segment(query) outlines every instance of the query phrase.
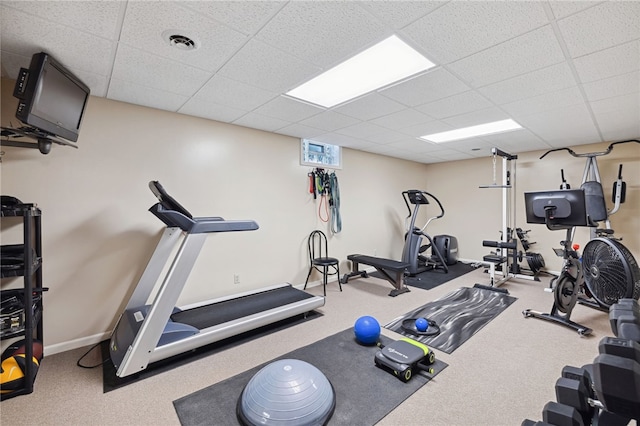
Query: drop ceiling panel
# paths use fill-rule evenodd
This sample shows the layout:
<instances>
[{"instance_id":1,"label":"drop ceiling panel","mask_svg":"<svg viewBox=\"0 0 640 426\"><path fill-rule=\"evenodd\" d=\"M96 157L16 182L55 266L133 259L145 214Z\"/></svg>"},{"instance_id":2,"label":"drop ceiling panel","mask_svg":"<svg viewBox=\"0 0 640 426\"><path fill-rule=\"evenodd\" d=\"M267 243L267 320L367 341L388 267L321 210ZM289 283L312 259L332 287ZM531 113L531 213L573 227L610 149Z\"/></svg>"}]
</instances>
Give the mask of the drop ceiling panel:
<instances>
[{"instance_id":1,"label":"drop ceiling panel","mask_svg":"<svg viewBox=\"0 0 640 426\"><path fill-rule=\"evenodd\" d=\"M254 34L268 22L287 2L271 0L267 1L199 1L179 2L181 6L185 7L214 19L246 35L250 35Z\"/></svg>"},{"instance_id":2,"label":"drop ceiling panel","mask_svg":"<svg viewBox=\"0 0 640 426\"><path fill-rule=\"evenodd\" d=\"M559 1L549 1L550 6L556 19L564 18L575 13L594 6L598 4L602 3L602 1L590 1L586 0L572 1L561 0Z\"/></svg>"},{"instance_id":3,"label":"drop ceiling panel","mask_svg":"<svg viewBox=\"0 0 640 426\"><path fill-rule=\"evenodd\" d=\"M556 91L548 92L542 95L537 96L505 104L500 107L504 110L515 118L528 115L550 111L554 109L580 104L584 104L584 97L578 86L574 86L567 89L563 89Z\"/></svg>"},{"instance_id":4,"label":"drop ceiling panel","mask_svg":"<svg viewBox=\"0 0 640 426\"><path fill-rule=\"evenodd\" d=\"M574 58L608 48L612 46L640 38L640 2L634 1L615 1L611 2L605 2L558 21L558 25L565 41L571 57Z\"/></svg>"},{"instance_id":5,"label":"drop ceiling panel","mask_svg":"<svg viewBox=\"0 0 640 426\"><path fill-rule=\"evenodd\" d=\"M357 138L366 139L370 136L383 133L388 132L388 130L382 127L372 123L366 122L361 122L335 131L335 133L348 136Z\"/></svg>"},{"instance_id":6,"label":"drop ceiling panel","mask_svg":"<svg viewBox=\"0 0 640 426\"><path fill-rule=\"evenodd\" d=\"M394 29L400 29L432 11L446 4L448 1L396 1L392 2L376 1L363 1L359 3L369 10L388 25Z\"/></svg>"},{"instance_id":7,"label":"drop ceiling panel","mask_svg":"<svg viewBox=\"0 0 640 426\"><path fill-rule=\"evenodd\" d=\"M334 108L336 112L362 120L370 120L396 112L403 110L405 107L401 104L393 100L383 96L375 92L374 92L355 100Z\"/></svg>"},{"instance_id":8,"label":"drop ceiling panel","mask_svg":"<svg viewBox=\"0 0 640 426\"><path fill-rule=\"evenodd\" d=\"M369 121L389 129L400 130L408 126L417 125L433 121L435 120L427 115L413 109L407 108Z\"/></svg>"},{"instance_id":9,"label":"drop ceiling panel","mask_svg":"<svg viewBox=\"0 0 640 426\"><path fill-rule=\"evenodd\" d=\"M329 132L352 125L360 121L360 120L348 116L331 110L327 110L311 117L303 120L299 123L324 130Z\"/></svg>"},{"instance_id":10,"label":"drop ceiling panel","mask_svg":"<svg viewBox=\"0 0 640 426\"><path fill-rule=\"evenodd\" d=\"M508 115L500 109L495 107L491 107L485 109L471 112L443 119L441 121L450 125L454 128L466 127L497 121L508 119Z\"/></svg>"},{"instance_id":11,"label":"drop ceiling panel","mask_svg":"<svg viewBox=\"0 0 640 426\"><path fill-rule=\"evenodd\" d=\"M483 86L553 65L564 61L564 55L551 26L548 25L495 46L450 64L450 69L475 88Z\"/></svg>"},{"instance_id":12,"label":"drop ceiling panel","mask_svg":"<svg viewBox=\"0 0 640 426\"><path fill-rule=\"evenodd\" d=\"M387 144L385 144L394 148L394 149L398 149L418 153L424 153L430 151L432 151L429 146L429 142L415 138L406 138L404 139Z\"/></svg>"},{"instance_id":13,"label":"drop ceiling panel","mask_svg":"<svg viewBox=\"0 0 640 426\"><path fill-rule=\"evenodd\" d=\"M456 161L470 159L475 157L468 153L464 153L456 150L448 149L431 153L425 154L424 155L446 161Z\"/></svg>"},{"instance_id":14,"label":"drop ceiling panel","mask_svg":"<svg viewBox=\"0 0 640 426\"><path fill-rule=\"evenodd\" d=\"M283 93L302 83L319 72L319 68L292 55L257 40L252 39L234 56L219 70L217 74L255 86L268 91Z\"/></svg>"},{"instance_id":15,"label":"drop ceiling panel","mask_svg":"<svg viewBox=\"0 0 640 426\"><path fill-rule=\"evenodd\" d=\"M420 137L426 135L452 130L452 126L441 121L432 121L427 123L411 126L404 128L402 132L410 136L415 137Z\"/></svg>"},{"instance_id":16,"label":"drop ceiling panel","mask_svg":"<svg viewBox=\"0 0 640 426\"><path fill-rule=\"evenodd\" d=\"M417 107L417 109L437 119L441 119L470 112L487 108L494 105L478 92L472 91L465 92Z\"/></svg>"},{"instance_id":17,"label":"drop ceiling panel","mask_svg":"<svg viewBox=\"0 0 640 426\"><path fill-rule=\"evenodd\" d=\"M210 102L221 105L227 105L233 108L250 111L280 95L276 93L272 92L234 80L216 74L204 84L204 86L196 93L192 99L202 102Z\"/></svg>"},{"instance_id":18,"label":"drop ceiling panel","mask_svg":"<svg viewBox=\"0 0 640 426\"><path fill-rule=\"evenodd\" d=\"M480 88L478 91L496 104L500 105L537 96L554 91L566 89L577 85L572 72L567 63L561 63L549 67L534 71L530 73L499 82L491 85Z\"/></svg>"},{"instance_id":19,"label":"drop ceiling panel","mask_svg":"<svg viewBox=\"0 0 640 426\"><path fill-rule=\"evenodd\" d=\"M581 82L586 83L626 73L640 69L640 41L637 40L607 49L588 55L573 60L576 69Z\"/></svg>"},{"instance_id":20,"label":"drop ceiling panel","mask_svg":"<svg viewBox=\"0 0 640 426\"><path fill-rule=\"evenodd\" d=\"M381 41L392 33L378 20L355 2L294 1L289 3L257 34L256 38L270 45L275 46L295 56L320 67L327 68L353 55L364 48Z\"/></svg>"},{"instance_id":21,"label":"drop ceiling panel","mask_svg":"<svg viewBox=\"0 0 640 426\"><path fill-rule=\"evenodd\" d=\"M176 111L187 101L188 96L163 91L156 88L146 87L123 80L112 78L108 90L108 98L133 104L171 111Z\"/></svg>"},{"instance_id":22,"label":"drop ceiling panel","mask_svg":"<svg viewBox=\"0 0 640 426\"><path fill-rule=\"evenodd\" d=\"M187 96L192 96L202 87L212 74L197 68L132 48L126 45L120 45L116 57L113 70L112 78L126 81L143 86L159 89L166 92Z\"/></svg>"},{"instance_id":23,"label":"drop ceiling panel","mask_svg":"<svg viewBox=\"0 0 640 426\"><path fill-rule=\"evenodd\" d=\"M634 93L613 98L608 98L596 101L591 103L591 107L595 115L596 114L606 113L627 110L635 112L638 111L640 102L640 96L638 93Z\"/></svg>"},{"instance_id":24,"label":"drop ceiling panel","mask_svg":"<svg viewBox=\"0 0 640 426\"><path fill-rule=\"evenodd\" d=\"M492 147L495 146L508 153L515 153L539 150L545 150L551 147L527 129L522 129L515 131L502 133L498 134L483 136L482 139L489 143Z\"/></svg>"},{"instance_id":25,"label":"drop ceiling panel","mask_svg":"<svg viewBox=\"0 0 640 426\"><path fill-rule=\"evenodd\" d=\"M28 67L31 55L40 51L55 52L56 59L72 70L80 70L101 75L108 75L116 44L107 39L18 11L12 10L2 5L0 17L1 29L0 45L2 50L30 58L21 66ZM16 77L19 70L7 70ZM73 49L68 48L71 40L73 44Z\"/></svg>"},{"instance_id":26,"label":"drop ceiling panel","mask_svg":"<svg viewBox=\"0 0 640 426\"><path fill-rule=\"evenodd\" d=\"M548 23L542 2L502 2L480 1L466 2L452 1L406 27L402 30L415 40L438 64L443 65L457 60L518 36Z\"/></svg>"},{"instance_id":27,"label":"drop ceiling panel","mask_svg":"<svg viewBox=\"0 0 640 426\"><path fill-rule=\"evenodd\" d=\"M553 147L563 147L578 144L582 141L585 143L592 143L602 140L585 105L576 105L557 109L552 111L520 117L518 122Z\"/></svg>"},{"instance_id":28,"label":"drop ceiling panel","mask_svg":"<svg viewBox=\"0 0 640 426\"><path fill-rule=\"evenodd\" d=\"M267 131L274 132L278 129L291 125L292 123L287 121L250 112L236 120L233 121L233 123L241 126L253 128Z\"/></svg>"},{"instance_id":29,"label":"drop ceiling panel","mask_svg":"<svg viewBox=\"0 0 640 426\"><path fill-rule=\"evenodd\" d=\"M635 71L630 73L589 83L582 85L589 101L593 101L630 94L636 93L640 92L640 71Z\"/></svg>"},{"instance_id":30,"label":"drop ceiling panel","mask_svg":"<svg viewBox=\"0 0 640 426\"><path fill-rule=\"evenodd\" d=\"M208 71L215 71L223 64L248 40L247 36L207 17L182 7L180 3L174 2L143 2L129 2L120 38L120 42L144 51ZM172 47L162 34L167 32L188 37L196 42L197 50L185 50Z\"/></svg>"},{"instance_id":31,"label":"drop ceiling panel","mask_svg":"<svg viewBox=\"0 0 640 426\"><path fill-rule=\"evenodd\" d=\"M318 129L303 125L298 123L295 123L278 129L277 133L303 139L312 139L316 137L325 133L323 130Z\"/></svg>"},{"instance_id":32,"label":"drop ceiling panel","mask_svg":"<svg viewBox=\"0 0 640 426\"><path fill-rule=\"evenodd\" d=\"M598 114L597 117L604 140L609 141L615 141L633 139L638 139L638 134L640 134L640 122L636 119L640 114L637 110L621 110L623 111Z\"/></svg>"},{"instance_id":33,"label":"drop ceiling panel","mask_svg":"<svg viewBox=\"0 0 640 426\"><path fill-rule=\"evenodd\" d=\"M222 105L213 103L205 99L199 98L192 98L176 111L182 114L194 116L222 122L231 122L238 119L248 113L248 111L231 107L227 105Z\"/></svg>"},{"instance_id":34,"label":"drop ceiling panel","mask_svg":"<svg viewBox=\"0 0 640 426\"><path fill-rule=\"evenodd\" d=\"M604 140L613 141L624 139L637 139L640 132L640 94L636 93L613 98L609 98L593 102L592 107L595 117L602 132Z\"/></svg>"},{"instance_id":35,"label":"drop ceiling panel","mask_svg":"<svg viewBox=\"0 0 640 426\"><path fill-rule=\"evenodd\" d=\"M377 144L387 144L395 142L407 138L407 135L393 130L388 130L390 131L385 131L378 133L373 134L367 137L367 139Z\"/></svg>"},{"instance_id":36,"label":"drop ceiling panel","mask_svg":"<svg viewBox=\"0 0 640 426\"><path fill-rule=\"evenodd\" d=\"M125 9L126 2L96 1L68 2L38 1L2 1L3 6L10 7L40 18L104 38L112 40L117 40L119 29L119 20Z\"/></svg>"},{"instance_id":37,"label":"drop ceiling panel","mask_svg":"<svg viewBox=\"0 0 640 426\"><path fill-rule=\"evenodd\" d=\"M367 148L368 152L385 155L391 155L397 152L397 148L387 145L374 145Z\"/></svg>"},{"instance_id":38,"label":"drop ceiling panel","mask_svg":"<svg viewBox=\"0 0 640 426\"><path fill-rule=\"evenodd\" d=\"M428 103L452 95L470 90L468 86L448 71L443 68L437 68L409 80L382 90L379 93L404 105L414 107Z\"/></svg>"},{"instance_id":39,"label":"drop ceiling panel","mask_svg":"<svg viewBox=\"0 0 640 426\"><path fill-rule=\"evenodd\" d=\"M316 106L301 102L285 96L279 96L252 111L259 114L272 117L295 122L309 118L324 111L324 109Z\"/></svg>"}]
</instances>

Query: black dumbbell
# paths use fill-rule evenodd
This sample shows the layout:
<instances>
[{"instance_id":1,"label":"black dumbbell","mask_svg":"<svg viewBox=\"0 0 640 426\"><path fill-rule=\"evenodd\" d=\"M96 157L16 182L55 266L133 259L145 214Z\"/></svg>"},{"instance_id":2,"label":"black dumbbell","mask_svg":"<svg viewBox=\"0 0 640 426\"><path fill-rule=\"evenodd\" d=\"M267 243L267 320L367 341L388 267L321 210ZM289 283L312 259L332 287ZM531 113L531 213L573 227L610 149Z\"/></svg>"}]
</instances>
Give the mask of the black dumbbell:
<instances>
[{"instance_id":1,"label":"black dumbbell","mask_svg":"<svg viewBox=\"0 0 640 426\"><path fill-rule=\"evenodd\" d=\"M611 355L633 360L640 363L640 343L631 340L611 337L604 337L599 343L599 353L602 354Z\"/></svg>"},{"instance_id":2,"label":"black dumbbell","mask_svg":"<svg viewBox=\"0 0 640 426\"><path fill-rule=\"evenodd\" d=\"M555 385L556 401L560 404L567 405L576 409L581 417L583 424L587 425L591 424L597 409L601 407L600 403L590 397L590 389L581 381L562 377L557 380Z\"/></svg>"},{"instance_id":3,"label":"black dumbbell","mask_svg":"<svg viewBox=\"0 0 640 426\"><path fill-rule=\"evenodd\" d=\"M617 327L618 336L619 338L631 340L640 343L640 319L634 316L628 315L624 315L619 317L619 321Z\"/></svg>"},{"instance_id":4,"label":"black dumbbell","mask_svg":"<svg viewBox=\"0 0 640 426\"><path fill-rule=\"evenodd\" d=\"M635 299L624 298L620 300L609 308L609 317L611 329L614 335L620 337L620 324L636 324L640 326L640 306ZM625 338L631 338L630 336Z\"/></svg>"},{"instance_id":5,"label":"black dumbbell","mask_svg":"<svg viewBox=\"0 0 640 426\"><path fill-rule=\"evenodd\" d=\"M593 383L592 376L590 370L593 366L589 365L581 368L570 366L564 366L561 373L561 377L569 379L577 380L584 385L588 392L588 397L595 398L593 387Z\"/></svg>"},{"instance_id":6,"label":"black dumbbell","mask_svg":"<svg viewBox=\"0 0 640 426\"><path fill-rule=\"evenodd\" d=\"M618 415L619 414L609 412L605 410L601 410L598 416L597 424L607 426L628 426L632 419L629 417Z\"/></svg>"},{"instance_id":7,"label":"black dumbbell","mask_svg":"<svg viewBox=\"0 0 640 426\"><path fill-rule=\"evenodd\" d=\"M640 362L633 358L608 354L604 353L597 356L594 361L594 388L598 399L604 406L606 410L617 414L635 419L640 421ZM636 342L626 341L637 346Z\"/></svg>"},{"instance_id":8,"label":"black dumbbell","mask_svg":"<svg viewBox=\"0 0 640 426\"><path fill-rule=\"evenodd\" d=\"M543 422L558 426L584 426L584 423L580 414L575 408L570 406L551 401L544 405L543 414Z\"/></svg>"}]
</instances>

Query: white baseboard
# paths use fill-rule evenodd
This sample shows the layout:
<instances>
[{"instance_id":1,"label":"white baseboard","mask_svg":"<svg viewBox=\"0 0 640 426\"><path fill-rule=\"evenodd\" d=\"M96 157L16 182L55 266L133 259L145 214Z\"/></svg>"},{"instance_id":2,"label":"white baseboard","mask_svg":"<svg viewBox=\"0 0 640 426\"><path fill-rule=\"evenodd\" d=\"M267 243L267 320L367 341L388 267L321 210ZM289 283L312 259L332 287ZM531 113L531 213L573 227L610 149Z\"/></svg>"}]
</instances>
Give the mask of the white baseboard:
<instances>
[{"instance_id":1,"label":"white baseboard","mask_svg":"<svg viewBox=\"0 0 640 426\"><path fill-rule=\"evenodd\" d=\"M111 335L111 331L103 333L94 335L69 341L51 345L44 346L44 353L46 356L55 354L83 347L97 344L102 341L108 339Z\"/></svg>"}]
</instances>

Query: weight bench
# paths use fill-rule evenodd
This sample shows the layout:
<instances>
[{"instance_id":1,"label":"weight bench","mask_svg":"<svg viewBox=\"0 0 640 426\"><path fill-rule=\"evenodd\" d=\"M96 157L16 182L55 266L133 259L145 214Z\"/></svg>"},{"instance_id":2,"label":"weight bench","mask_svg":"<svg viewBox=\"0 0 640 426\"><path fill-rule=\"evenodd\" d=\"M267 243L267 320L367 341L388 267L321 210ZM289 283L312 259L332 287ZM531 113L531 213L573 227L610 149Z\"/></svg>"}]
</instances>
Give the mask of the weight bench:
<instances>
[{"instance_id":1,"label":"weight bench","mask_svg":"<svg viewBox=\"0 0 640 426\"><path fill-rule=\"evenodd\" d=\"M357 276L368 278L368 272L359 270L359 265L364 264L374 267L394 288L388 295L394 297L403 293L410 292L409 288L405 286L403 280L406 271L409 266L409 263L382 258L357 254L347 255L347 259L351 261L353 269L351 273L345 274L341 280L342 285L348 283L349 278Z\"/></svg>"}]
</instances>

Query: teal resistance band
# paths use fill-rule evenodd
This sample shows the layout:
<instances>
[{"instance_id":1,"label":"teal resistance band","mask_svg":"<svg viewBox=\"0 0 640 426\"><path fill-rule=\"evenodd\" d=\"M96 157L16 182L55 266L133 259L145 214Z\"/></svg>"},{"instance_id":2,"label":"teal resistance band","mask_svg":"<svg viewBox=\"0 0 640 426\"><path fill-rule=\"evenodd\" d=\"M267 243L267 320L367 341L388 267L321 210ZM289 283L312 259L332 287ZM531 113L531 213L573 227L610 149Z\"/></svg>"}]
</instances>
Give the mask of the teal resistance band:
<instances>
[{"instance_id":1,"label":"teal resistance band","mask_svg":"<svg viewBox=\"0 0 640 426\"><path fill-rule=\"evenodd\" d=\"M330 200L329 200L331 215L331 230L333 234L341 233L342 226L342 222L340 212L340 194L339 190L338 179L335 172L331 172L329 176L330 188Z\"/></svg>"}]
</instances>

